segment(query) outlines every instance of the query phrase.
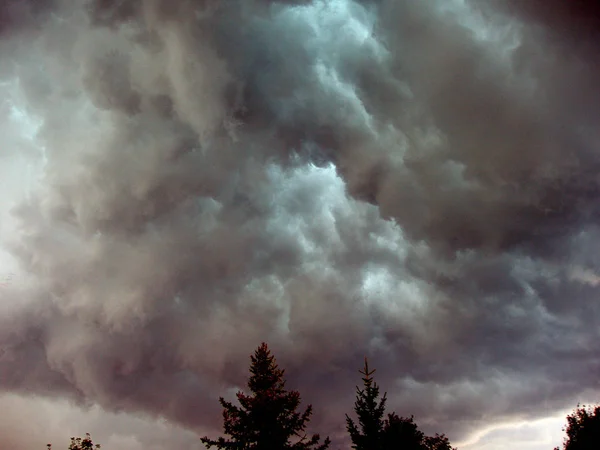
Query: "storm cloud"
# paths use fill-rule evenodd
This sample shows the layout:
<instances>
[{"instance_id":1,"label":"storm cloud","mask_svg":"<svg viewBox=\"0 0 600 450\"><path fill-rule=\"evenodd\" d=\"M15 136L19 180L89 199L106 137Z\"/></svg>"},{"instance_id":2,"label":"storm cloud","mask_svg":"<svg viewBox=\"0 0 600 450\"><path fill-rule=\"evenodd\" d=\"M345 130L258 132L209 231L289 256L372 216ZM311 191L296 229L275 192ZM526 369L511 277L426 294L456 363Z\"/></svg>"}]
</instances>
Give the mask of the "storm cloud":
<instances>
[{"instance_id":1,"label":"storm cloud","mask_svg":"<svg viewBox=\"0 0 600 450\"><path fill-rule=\"evenodd\" d=\"M270 343L292 386L315 406L314 429L343 443L343 414L350 411L362 358L369 355L392 409L415 417L425 430L445 432L456 442L493 423L548 416L596 393L600 370L598 285L600 281L600 184L598 55L590 37L595 27L578 23L590 14L535 6L536 2L435 0L227 1L210 0L36 1L4 2L0 8L0 129L2 266L16 277L0 291L0 388L11 402L25 395L97 409L139 420L160 420L197 433L219 428L218 395L228 395L245 382L249 355L262 340ZM1 439L18 449L31 444L3 429ZM123 450L141 447L116 440Z\"/></svg>"}]
</instances>

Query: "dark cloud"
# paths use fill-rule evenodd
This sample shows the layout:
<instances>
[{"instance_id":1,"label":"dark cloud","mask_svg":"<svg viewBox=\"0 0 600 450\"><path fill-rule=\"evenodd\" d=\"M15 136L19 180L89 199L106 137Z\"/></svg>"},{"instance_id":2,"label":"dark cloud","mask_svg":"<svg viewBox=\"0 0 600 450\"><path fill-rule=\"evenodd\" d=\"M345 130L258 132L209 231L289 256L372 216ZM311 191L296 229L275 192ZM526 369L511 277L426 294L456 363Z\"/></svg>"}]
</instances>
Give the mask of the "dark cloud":
<instances>
[{"instance_id":1,"label":"dark cloud","mask_svg":"<svg viewBox=\"0 0 600 450\"><path fill-rule=\"evenodd\" d=\"M517 0L497 1L497 6L510 13L519 15L534 23L545 27L552 32L564 39L575 39L587 46L596 44L588 38L597 37L598 30L600 7L596 0L576 0L568 2L557 0L544 1L540 0L535 0L527 2L521 2Z\"/></svg>"},{"instance_id":2,"label":"dark cloud","mask_svg":"<svg viewBox=\"0 0 600 450\"><path fill-rule=\"evenodd\" d=\"M17 32L21 29L38 25L38 21L43 20L46 14L50 13L59 2L55 0L5 0L0 5L0 36L6 36L12 33Z\"/></svg>"},{"instance_id":3,"label":"dark cloud","mask_svg":"<svg viewBox=\"0 0 600 450\"><path fill-rule=\"evenodd\" d=\"M367 1L95 1L74 5L70 1L2 5L4 121L22 129L30 141L13 139L7 155L16 205L10 211L11 228L2 229L4 246L29 282L5 288L0 319L0 387L6 391L58 397L144 417L161 417L194 431L218 426L218 396L244 384L249 354L264 339L271 344L294 385L316 406L315 429L338 436L350 408L362 356L370 355L393 408L456 440L492 422L557 410L595 388L600 356L595 348L600 313L594 299L598 283L598 152L596 66L585 33L566 37L584 13L540 13L533 2ZM13 174L35 169L41 176L22 196L24 182Z\"/></svg>"}]
</instances>

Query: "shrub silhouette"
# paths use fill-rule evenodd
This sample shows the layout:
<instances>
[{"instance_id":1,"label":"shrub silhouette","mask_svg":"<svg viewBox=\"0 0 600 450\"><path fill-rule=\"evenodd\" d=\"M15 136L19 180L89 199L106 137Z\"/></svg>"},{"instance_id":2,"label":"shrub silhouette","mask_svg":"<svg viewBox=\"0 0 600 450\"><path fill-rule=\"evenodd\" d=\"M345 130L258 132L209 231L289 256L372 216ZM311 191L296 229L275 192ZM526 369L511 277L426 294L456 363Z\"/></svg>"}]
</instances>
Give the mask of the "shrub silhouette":
<instances>
[{"instance_id":1,"label":"shrub silhouette","mask_svg":"<svg viewBox=\"0 0 600 450\"><path fill-rule=\"evenodd\" d=\"M68 450L90 450L99 449L102 447L98 444L94 444L89 433L86 433L85 438L77 437L79 438L71 437L71 441ZM52 450L52 445L47 443L47 449Z\"/></svg>"}]
</instances>

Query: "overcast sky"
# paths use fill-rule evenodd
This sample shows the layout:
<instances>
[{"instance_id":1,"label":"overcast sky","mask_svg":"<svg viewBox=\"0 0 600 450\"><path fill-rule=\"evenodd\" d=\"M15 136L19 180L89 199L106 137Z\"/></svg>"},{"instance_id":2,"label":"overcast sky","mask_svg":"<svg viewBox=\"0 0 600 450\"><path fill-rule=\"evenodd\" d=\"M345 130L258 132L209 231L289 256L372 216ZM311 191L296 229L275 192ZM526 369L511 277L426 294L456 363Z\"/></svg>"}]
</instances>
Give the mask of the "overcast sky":
<instances>
[{"instance_id":1,"label":"overcast sky","mask_svg":"<svg viewBox=\"0 0 600 450\"><path fill-rule=\"evenodd\" d=\"M310 430L330 435L336 445L345 443L344 414L351 411L362 360L368 355L392 410L410 416L428 433L444 432L463 450L548 450L561 442L565 414L579 402L597 402L599 388L600 188L600 62L593 8L583 1L525 0L12 0L0 2L0 410L0 449L66 448L69 436L90 432L106 450L201 449L198 436L220 432L219 395L229 398L246 380L250 353L266 340L286 371L288 383L316 408Z\"/></svg>"}]
</instances>

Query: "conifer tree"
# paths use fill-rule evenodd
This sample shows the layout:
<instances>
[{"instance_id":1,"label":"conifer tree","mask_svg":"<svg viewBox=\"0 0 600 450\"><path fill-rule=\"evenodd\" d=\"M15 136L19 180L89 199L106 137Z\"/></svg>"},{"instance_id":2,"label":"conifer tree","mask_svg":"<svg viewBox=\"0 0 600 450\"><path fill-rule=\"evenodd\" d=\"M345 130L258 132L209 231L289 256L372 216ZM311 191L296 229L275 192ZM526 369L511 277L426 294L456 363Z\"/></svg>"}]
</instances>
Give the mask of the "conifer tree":
<instances>
[{"instance_id":1,"label":"conifer tree","mask_svg":"<svg viewBox=\"0 0 600 450\"><path fill-rule=\"evenodd\" d=\"M250 377L248 383L250 395L238 391L237 397L240 407L220 398L220 402L223 407L224 433L231 438L220 437L214 441L206 436L200 439L208 449L215 446L219 449L262 450L282 450L286 449L301 450L326 450L330 444L329 437L320 445L320 436L316 434L309 438L304 432L312 414L311 404L301 413L296 411L301 403L299 392L285 390L284 370L279 368L266 343L262 343L251 357Z\"/></svg>"},{"instance_id":2,"label":"conifer tree","mask_svg":"<svg viewBox=\"0 0 600 450\"><path fill-rule=\"evenodd\" d=\"M352 442L352 447L356 450L378 450L383 448L383 435L385 422L384 419L386 399L386 392L379 401L379 386L374 382L373 375L375 370L369 371L367 357L365 360L364 371L359 371L363 376L363 390L356 386L357 396L354 406L354 410L358 419L358 425L346 414L347 431L350 435Z\"/></svg>"},{"instance_id":3,"label":"conifer tree","mask_svg":"<svg viewBox=\"0 0 600 450\"><path fill-rule=\"evenodd\" d=\"M379 388L373 377L375 370L369 371L368 362L366 358L364 370L359 372L363 375L363 389L357 388L357 398L354 406L354 410L358 418L358 425L346 414L347 430L350 435L354 450L454 450L446 436L437 434L433 437L429 437L419 430L413 416L408 418L399 416L394 412L388 414L385 418L386 394L385 392L379 401Z\"/></svg>"}]
</instances>

